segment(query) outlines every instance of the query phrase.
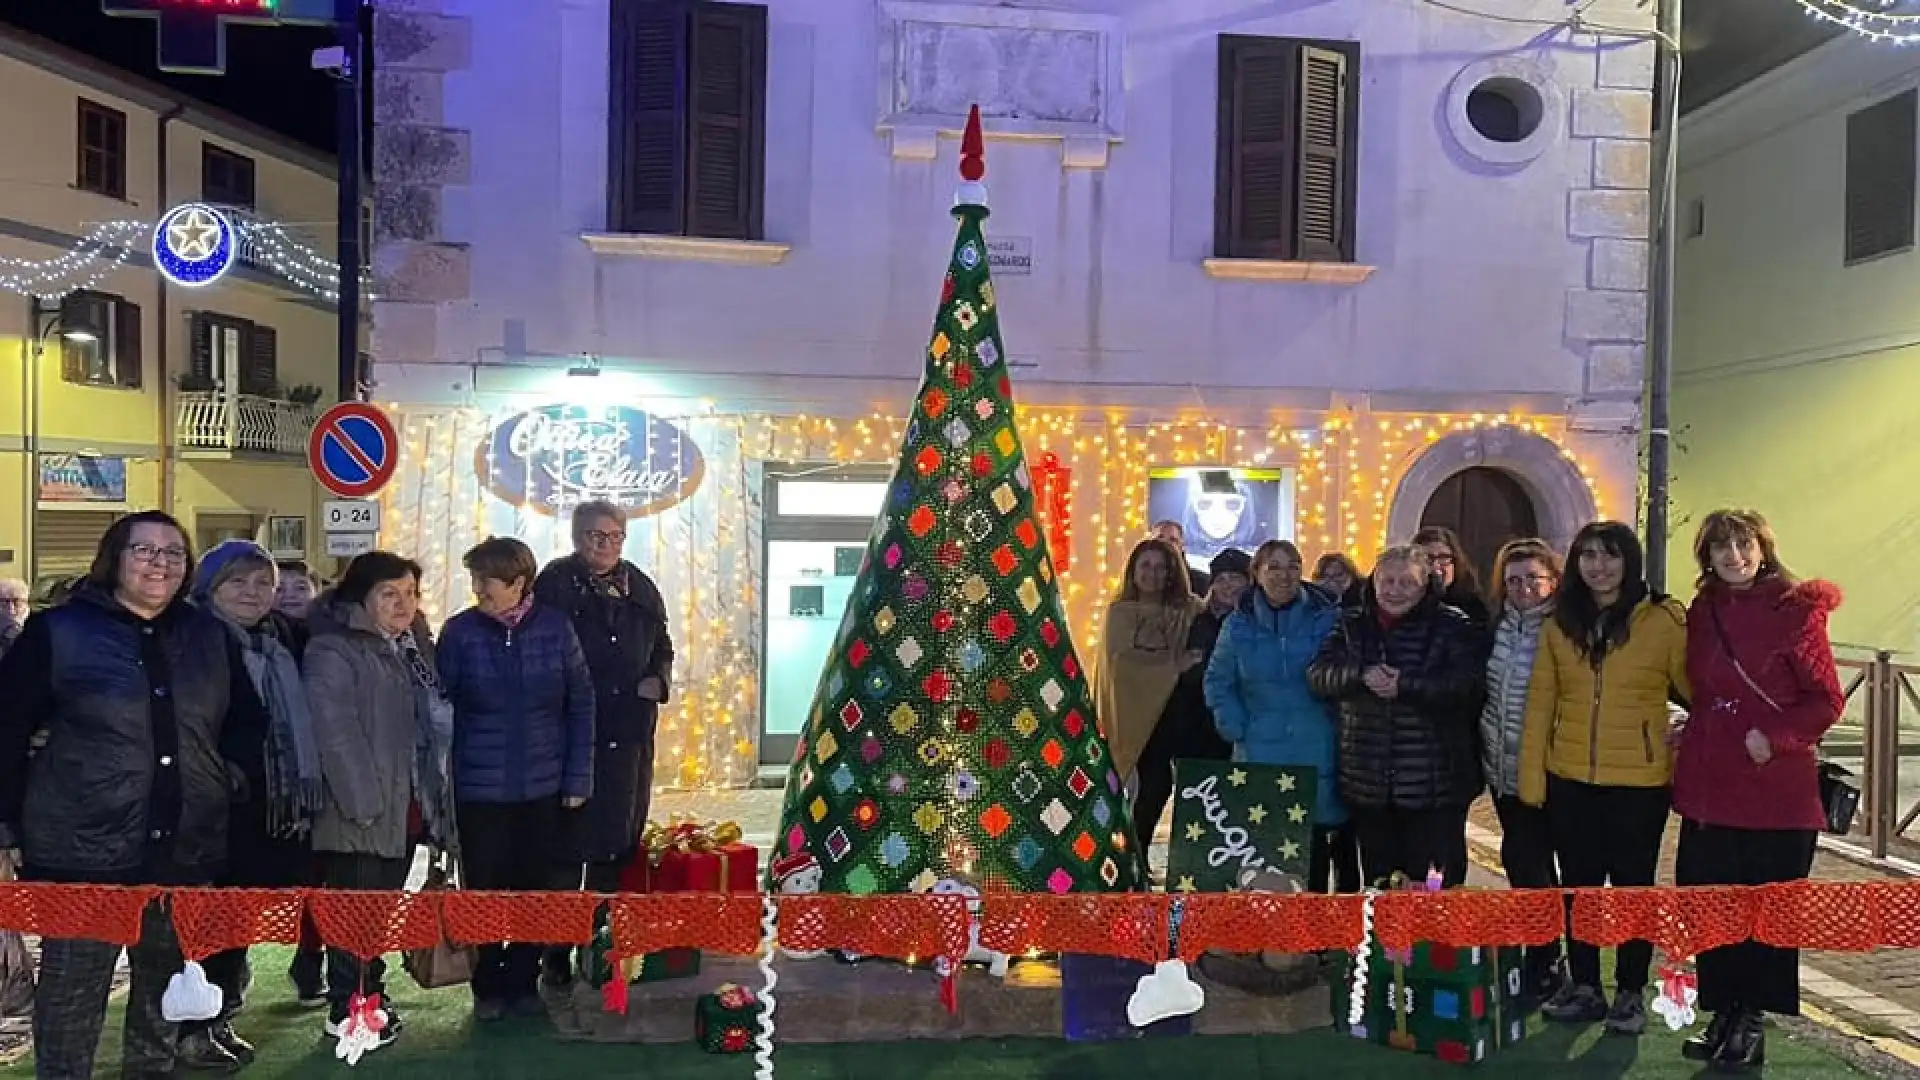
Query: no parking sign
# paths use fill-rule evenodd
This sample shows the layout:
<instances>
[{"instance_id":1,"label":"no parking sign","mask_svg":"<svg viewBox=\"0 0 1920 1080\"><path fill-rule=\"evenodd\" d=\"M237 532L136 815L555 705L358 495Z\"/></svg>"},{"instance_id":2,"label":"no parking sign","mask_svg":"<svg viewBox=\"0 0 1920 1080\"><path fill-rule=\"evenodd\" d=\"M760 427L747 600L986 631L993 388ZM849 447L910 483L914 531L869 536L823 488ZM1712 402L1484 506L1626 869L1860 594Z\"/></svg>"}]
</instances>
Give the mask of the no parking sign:
<instances>
[{"instance_id":1,"label":"no parking sign","mask_svg":"<svg viewBox=\"0 0 1920 1080\"><path fill-rule=\"evenodd\" d=\"M343 402L328 409L316 422L309 440L309 465L317 481L329 492L341 498L354 499L371 497L389 482L397 469L398 445L397 431L383 409L365 402Z\"/></svg>"}]
</instances>

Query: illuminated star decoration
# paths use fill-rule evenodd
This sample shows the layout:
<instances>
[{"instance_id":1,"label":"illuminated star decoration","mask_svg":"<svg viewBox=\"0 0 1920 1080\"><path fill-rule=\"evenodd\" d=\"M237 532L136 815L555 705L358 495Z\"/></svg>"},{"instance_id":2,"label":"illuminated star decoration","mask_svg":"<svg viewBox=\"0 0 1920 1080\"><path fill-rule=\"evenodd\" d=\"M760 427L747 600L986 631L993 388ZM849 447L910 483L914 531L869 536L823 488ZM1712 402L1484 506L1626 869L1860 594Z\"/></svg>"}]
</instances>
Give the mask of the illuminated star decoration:
<instances>
[{"instance_id":1,"label":"illuminated star decoration","mask_svg":"<svg viewBox=\"0 0 1920 1080\"><path fill-rule=\"evenodd\" d=\"M170 282L186 287L204 287L218 281L230 269L236 258L236 232L230 221L218 209L204 204L188 203L175 208L162 218L154 231L152 255L155 265Z\"/></svg>"}]
</instances>

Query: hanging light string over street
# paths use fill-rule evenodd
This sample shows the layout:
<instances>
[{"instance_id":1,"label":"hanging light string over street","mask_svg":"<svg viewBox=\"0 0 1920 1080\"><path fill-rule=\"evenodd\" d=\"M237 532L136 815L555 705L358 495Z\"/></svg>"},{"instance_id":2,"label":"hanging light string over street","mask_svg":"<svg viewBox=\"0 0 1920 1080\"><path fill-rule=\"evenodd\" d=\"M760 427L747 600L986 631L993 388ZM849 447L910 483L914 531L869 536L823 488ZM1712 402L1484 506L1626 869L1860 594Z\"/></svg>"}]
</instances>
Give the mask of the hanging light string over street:
<instances>
[{"instance_id":1,"label":"hanging light string over street","mask_svg":"<svg viewBox=\"0 0 1920 1080\"><path fill-rule=\"evenodd\" d=\"M1907 0L1796 0L1808 15L1821 21L1838 25L1869 40L1900 45L1912 44L1920 40L1920 15Z\"/></svg>"},{"instance_id":2,"label":"hanging light string over street","mask_svg":"<svg viewBox=\"0 0 1920 1080\"><path fill-rule=\"evenodd\" d=\"M0 256L0 290L55 301L73 292L94 288L137 253L144 255L155 228L153 223L118 219L94 225L65 253L46 259L25 259ZM279 277L296 288L330 302L338 300L338 262L300 240L282 223L260 218L243 210L221 207L238 238L239 261Z\"/></svg>"}]
</instances>

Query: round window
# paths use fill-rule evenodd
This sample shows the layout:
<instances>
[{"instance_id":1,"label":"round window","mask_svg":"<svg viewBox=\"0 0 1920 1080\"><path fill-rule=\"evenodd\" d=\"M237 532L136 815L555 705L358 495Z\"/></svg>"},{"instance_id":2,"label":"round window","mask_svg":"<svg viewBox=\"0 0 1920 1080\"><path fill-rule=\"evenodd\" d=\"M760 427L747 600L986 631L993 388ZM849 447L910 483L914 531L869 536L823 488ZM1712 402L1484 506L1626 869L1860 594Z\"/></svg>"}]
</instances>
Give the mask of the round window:
<instances>
[{"instance_id":1,"label":"round window","mask_svg":"<svg viewBox=\"0 0 1920 1080\"><path fill-rule=\"evenodd\" d=\"M1510 144L1521 142L1538 130L1544 116L1544 104L1538 90L1529 83L1510 76L1497 76L1481 81L1470 90L1466 102L1467 118L1474 130L1483 137L1494 142Z\"/></svg>"}]
</instances>

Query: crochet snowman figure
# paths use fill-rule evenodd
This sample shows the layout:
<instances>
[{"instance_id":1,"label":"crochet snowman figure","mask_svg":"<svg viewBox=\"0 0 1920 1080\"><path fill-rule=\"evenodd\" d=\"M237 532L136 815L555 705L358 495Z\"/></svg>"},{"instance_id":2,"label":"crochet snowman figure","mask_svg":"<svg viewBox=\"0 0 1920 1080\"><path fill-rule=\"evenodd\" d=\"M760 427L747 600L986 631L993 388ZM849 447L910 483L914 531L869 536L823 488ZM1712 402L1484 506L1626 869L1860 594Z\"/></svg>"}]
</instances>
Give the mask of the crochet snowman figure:
<instances>
[{"instance_id":1,"label":"crochet snowman figure","mask_svg":"<svg viewBox=\"0 0 1920 1080\"><path fill-rule=\"evenodd\" d=\"M778 892L783 895L810 895L818 893L822 879L822 870L817 860L810 852L798 851L773 861L769 868ZM792 959L803 960L816 958L823 955L823 950L795 950L782 947L780 952Z\"/></svg>"}]
</instances>

